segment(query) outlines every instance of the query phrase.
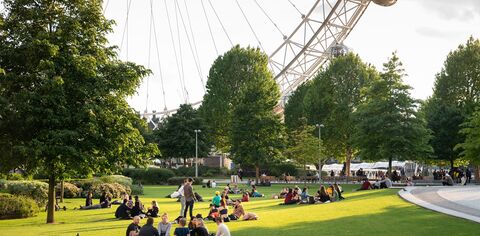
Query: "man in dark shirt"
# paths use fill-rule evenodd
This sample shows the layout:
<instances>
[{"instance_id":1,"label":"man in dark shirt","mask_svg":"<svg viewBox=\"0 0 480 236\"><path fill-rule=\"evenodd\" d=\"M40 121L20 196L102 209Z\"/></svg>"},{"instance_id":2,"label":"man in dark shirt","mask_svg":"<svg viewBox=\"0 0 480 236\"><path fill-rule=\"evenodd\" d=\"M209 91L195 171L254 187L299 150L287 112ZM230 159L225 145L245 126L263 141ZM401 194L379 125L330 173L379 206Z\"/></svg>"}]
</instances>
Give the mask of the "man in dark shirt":
<instances>
[{"instance_id":1,"label":"man in dark shirt","mask_svg":"<svg viewBox=\"0 0 480 236\"><path fill-rule=\"evenodd\" d=\"M192 178L188 178L188 180L185 184L184 189L185 205L186 205L185 208L183 216L186 217L187 211L189 210L190 219L191 218L193 218L193 209L195 198L192 185L193 184L193 180Z\"/></svg>"},{"instance_id":2,"label":"man in dark shirt","mask_svg":"<svg viewBox=\"0 0 480 236\"><path fill-rule=\"evenodd\" d=\"M139 233L138 236L159 236L159 233L157 229L153 226L154 220L153 218L149 217L147 220L146 224L142 227L141 228Z\"/></svg>"},{"instance_id":3,"label":"man in dark shirt","mask_svg":"<svg viewBox=\"0 0 480 236\"><path fill-rule=\"evenodd\" d=\"M138 225L140 221L140 217L136 216L133 218L133 222L127 227L126 236L136 236L140 235L138 233L141 227Z\"/></svg>"}]
</instances>

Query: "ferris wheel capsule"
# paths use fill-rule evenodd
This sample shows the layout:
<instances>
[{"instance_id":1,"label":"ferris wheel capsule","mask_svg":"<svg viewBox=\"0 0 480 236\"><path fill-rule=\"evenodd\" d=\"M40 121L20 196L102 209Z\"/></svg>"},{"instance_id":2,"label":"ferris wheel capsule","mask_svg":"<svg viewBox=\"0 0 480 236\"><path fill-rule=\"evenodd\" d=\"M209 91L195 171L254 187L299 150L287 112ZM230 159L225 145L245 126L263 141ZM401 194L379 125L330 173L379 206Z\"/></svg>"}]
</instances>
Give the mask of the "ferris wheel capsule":
<instances>
[{"instance_id":1,"label":"ferris wheel capsule","mask_svg":"<svg viewBox=\"0 0 480 236\"><path fill-rule=\"evenodd\" d=\"M349 48L344 45L340 43L338 43L334 45L330 48L330 55L335 58L340 56L344 56L345 55L350 51Z\"/></svg>"},{"instance_id":2,"label":"ferris wheel capsule","mask_svg":"<svg viewBox=\"0 0 480 236\"><path fill-rule=\"evenodd\" d=\"M378 5L383 6L390 6L396 3L398 1L396 0L371 0Z\"/></svg>"}]
</instances>

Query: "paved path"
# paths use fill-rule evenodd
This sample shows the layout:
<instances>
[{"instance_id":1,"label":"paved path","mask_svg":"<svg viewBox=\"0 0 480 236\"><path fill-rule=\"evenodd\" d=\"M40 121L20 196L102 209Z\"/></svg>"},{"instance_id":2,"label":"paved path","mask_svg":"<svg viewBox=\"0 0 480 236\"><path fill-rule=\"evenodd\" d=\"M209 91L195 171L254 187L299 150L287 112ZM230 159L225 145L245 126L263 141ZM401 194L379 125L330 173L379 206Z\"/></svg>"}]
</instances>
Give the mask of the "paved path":
<instances>
[{"instance_id":1,"label":"paved path","mask_svg":"<svg viewBox=\"0 0 480 236\"><path fill-rule=\"evenodd\" d=\"M408 187L399 191L399 196L408 201L428 209L474 221L480 223L480 186L448 186L446 187Z\"/></svg>"}]
</instances>

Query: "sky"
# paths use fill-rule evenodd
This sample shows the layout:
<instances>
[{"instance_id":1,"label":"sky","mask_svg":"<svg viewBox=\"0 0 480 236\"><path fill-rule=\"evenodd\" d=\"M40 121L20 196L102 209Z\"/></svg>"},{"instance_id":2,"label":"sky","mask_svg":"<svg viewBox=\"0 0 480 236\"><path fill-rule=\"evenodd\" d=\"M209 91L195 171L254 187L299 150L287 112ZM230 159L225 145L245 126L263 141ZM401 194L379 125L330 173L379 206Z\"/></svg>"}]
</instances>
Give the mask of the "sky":
<instances>
[{"instance_id":1,"label":"sky","mask_svg":"<svg viewBox=\"0 0 480 236\"><path fill-rule=\"evenodd\" d=\"M130 105L140 112L176 108L187 99L183 91L184 86L188 94L188 102L192 103L201 101L209 69L217 56L229 50L232 45L249 46L260 46L249 26L249 22L267 55L274 51L283 41L283 34L289 35L301 20L301 14L293 7L291 3L302 13L306 13L313 5L315 0L180 0L131 0L127 28L125 24L129 0L104 0L105 15L116 22L113 33L109 36L110 44L120 46L119 55L122 60L129 60L150 68L154 74L144 79L135 96L129 99ZM436 73L440 71L448 53L467 41L470 36L480 39L480 0L399 0L394 6L384 7L371 3L344 43L354 52L358 54L364 61L373 65L380 70L392 52L396 51L401 60L408 75L403 81L412 87L412 96L419 99L425 99L431 95ZM236 1L247 16L248 23L244 18ZM262 9L272 19L273 23L263 14Z\"/></svg>"}]
</instances>

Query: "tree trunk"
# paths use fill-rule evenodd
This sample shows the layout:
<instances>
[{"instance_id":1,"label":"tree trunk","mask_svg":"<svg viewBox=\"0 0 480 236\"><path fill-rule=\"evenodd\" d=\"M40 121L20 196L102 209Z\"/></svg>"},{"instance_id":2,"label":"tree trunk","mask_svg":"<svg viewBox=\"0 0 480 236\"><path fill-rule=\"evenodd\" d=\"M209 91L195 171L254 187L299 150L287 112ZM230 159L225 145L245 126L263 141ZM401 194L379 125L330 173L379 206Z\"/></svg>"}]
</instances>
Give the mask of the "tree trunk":
<instances>
[{"instance_id":1,"label":"tree trunk","mask_svg":"<svg viewBox=\"0 0 480 236\"><path fill-rule=\"evenodd\" d=\"M306 164L304 164L304 187L306 187L307 183L307 175L306 168Z\"/></svg>"},{"instance_id":2,"label":"tree trunk","mask_svg":"<svg viewBox=\"0 0 480 236\"><path fill-rule=\"evenodd\" d=\"M454 167L454 159L450 159L450 164L452 170Z\"/></svg>"},{"instance_id":3,"label":"tree trunk","mask_svg":"<svg viewBox=\"0 0 480 236\"><path fill-rule=\"evenodd\" d=\"M352 151L351 147L347 146L346 151L346 166L345 170L347 178L347 180L350 175L351 175L350 170L350 165L352 157Z\"/></svg>"},{"instance_id":4,"label":"tree trunk","mask_svg":"<svg viewBox=\"0 0 480 236\"><path fill-rule=\"evenodd\" d=\"M49 187L48 194L47 213L47 223L54 223L55 203L55 178L54 174L51 174L49 177Z\"/></svg>"},{"instance_id":5,"label":"tree trunk","mask_svg":"<svg viewBox=\"0 0 480 236\"><path fill-rule=\"evenodd\" d=\"M475 173L475 177L474 175L475 179L475 182L478 184L480 184L480 165L476 165L478 166L475 166L475 171L474 171Z\"/></svg>"},{"instance_id":6,"label":"tree trunk","mask_svg":"<svg viewBox=\"0 0 480 236\"><path fill-rule=\"evenodd\" d=\"M60 202L63 203L64 197L64 181L62 178L60 189Z\"/></svg>"},{"instance_id":7,"label":"tree trunk","mask_svg":"<svg viewBox=\"0 0 480 236\"><path fill-rule=\"evenodd\" d=\"M392 159L393 158L389 157L388 170L387 175L390 179L391 178L392 168Z\"/></svg>"},{"instance_id":8,"label":"tree trunk","mask_svg":"<svg viewBox=\"0 0 480 236\"><path fill-rule=\"evenodd\" d=\"M256 185L258 185L259 175L259 164L257 163L255 167L256 177Z\"/></svg>"}]
</instances>

